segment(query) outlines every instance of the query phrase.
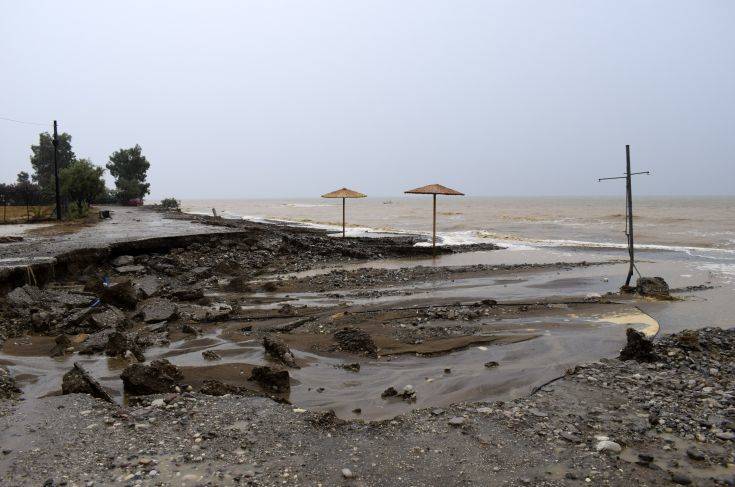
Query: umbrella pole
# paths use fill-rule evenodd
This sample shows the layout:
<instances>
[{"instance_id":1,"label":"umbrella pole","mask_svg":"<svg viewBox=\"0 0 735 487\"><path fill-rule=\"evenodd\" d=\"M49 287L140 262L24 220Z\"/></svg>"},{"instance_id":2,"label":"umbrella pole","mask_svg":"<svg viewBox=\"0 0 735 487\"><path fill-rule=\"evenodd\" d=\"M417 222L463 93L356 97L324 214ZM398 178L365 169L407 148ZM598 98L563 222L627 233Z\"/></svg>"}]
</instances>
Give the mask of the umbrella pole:
<instances>
[{"instance_id":1,"label":"umbrella pole","mask_svg":"<svg viewBox=\"0 0 735 487\"><path fill-rule=\"evenodd\" d=\"M432 247L432 254L435 254L436 234L436 194L433 194L433 226Z\"/></svg>"},{"instance_id":2,"label":"umbrella pole","mask_svg":"<svg viewBox=\"0 0 735 487\"><path fill-rule=\"evenodd\" d=\"M343 231L343 239L346 235L345 234L345 204L346 198L342 198L343 202L342 209L343 223L342 227Z\"/></svg>"}]
</instances>

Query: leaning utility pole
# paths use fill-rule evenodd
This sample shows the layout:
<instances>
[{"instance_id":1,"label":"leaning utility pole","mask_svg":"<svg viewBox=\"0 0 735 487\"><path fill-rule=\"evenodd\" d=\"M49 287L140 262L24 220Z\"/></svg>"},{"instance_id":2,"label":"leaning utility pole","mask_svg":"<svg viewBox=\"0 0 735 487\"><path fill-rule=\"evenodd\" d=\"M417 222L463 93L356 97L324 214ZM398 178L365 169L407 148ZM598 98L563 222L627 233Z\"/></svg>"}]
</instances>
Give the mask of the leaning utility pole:
<instances>
[{"instance_id":1,"label":"leaning utility pole","mask_svg":"<svg viewBox=\"0 0 735 487\"><path fill-rule=\"evenodd\" d=\"M62 220L62 214L60 192L60 186L58 166L58 143L57 122L55 119L53 122L53 127L54 131L53 138L54 153L53 158L54 165L55 187L56 211L57 220Z\"/></svg>"},{"instance_id":2,"label":"leaning utility pole","mask_svg":"<svg viewBox=\"0 0 735 487\"><path fill-rule=\"evenodd\" d=\"M631 175L650 174L650 172L646 171L631 173L630 152L630 146L626 144L626 172L625 176L619 177L615 177L599 178L598 181L620 179L626 178L626 231L629 256L630 260L628 273L624 287L629 289L631 279L635 268L634 257L634 244L633 221L632 192Z\"/></svg>"}]
</instances>

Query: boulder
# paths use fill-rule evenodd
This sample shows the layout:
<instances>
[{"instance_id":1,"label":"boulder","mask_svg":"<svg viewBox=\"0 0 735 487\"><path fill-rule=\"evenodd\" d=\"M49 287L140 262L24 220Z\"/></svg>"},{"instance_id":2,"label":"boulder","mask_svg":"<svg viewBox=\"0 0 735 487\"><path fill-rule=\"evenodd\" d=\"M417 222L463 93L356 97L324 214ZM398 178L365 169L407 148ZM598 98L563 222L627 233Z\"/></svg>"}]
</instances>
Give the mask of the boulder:
<instances>
[{"instance_id":1,"label":"boulder","mask_svg":"<svg viewBox=\"0 0 735 487\"><path fill-rule=\"evenodd\" d=\"M139 314L146 323L160 322L169 320L177 316L178 310L177 305L167 299L159 298L154 298L144 302L139 311Z\"/></svg>"},{"instance_id":2,"label":"boulder","mask_svg":"<svg viewBox=\"0 0 735 487\"><path fill-rule=\"evenodd\" d=\"M110 335L115 332L115 330L109 329L92 334L86 338L78 348L79 354L88 354L100 353L104 351L109 340Z\"/></svg>"},{"instance_id":3,"label":"boulder","mask_svg":"<svg viewBox=\"0 0 735 487\"><path fill-rule=\"evenodd\" d=\"M654 351L654 349L652 341L648 340L643 333L630 328L626 330L627 343L620 353L619 359L624 361L629 360L635 360L638 362L652 362L657 360L658 358Z\"/></svg>"},{"instance_id":4,"label":"boulder","mask_svg":"<svg viewBox=\"0 0 735 487\"><path fill-rule=\"evenodd\" d=\"M276 392L286 392L290 390L290 377L287 370L277 370L267 366L258 366L253 369L249 380L256 382L266 389Z\"/></svg>"},{"instance_id":5,"label":"boulder","mask_svg":"<svg viewBox=\"0 0 735 487\"><path fill-rule=\"evenodd\" d=\"M139 295L144 299L150 298L154 296L160 289L162 284L158 278L152 275L147 275L141 278L140 278L135 281L135 286L137 289Z\"/></svg>"},{"instance_id":6,"label":"boulder","mask_svg":"<svg viewBox=\"0 0 735 487\"><path fill-rule=\"evenodd\" d=\"M132 364L125 368L121 375L125 391L132 395L144 395L162 393L166 393L174 391L178 381L183 380L183 375L180 369L165 359L158 359L150 363L150 365L136 364Z\"/></svg>"},{"instance_id":7,"label":"boulder","mask_svg":"<svg viewBox=\"0 0 735 487\"><path fill-rule=\"evenodd\" d=\"M100 312L92 315L89 318L90 325L96 330L109 329L109 328L116 329L123 329L127 327L128 323L126 316L121 310L113 306L108 306Z\"/></svg>"},{"instance_id":8,"label":"boulder","mask_svg":"<svg viewBox=\"0 0 735 487\"><path fill-rule=\"evenodd\" d=\"M126 266L130 265L134 263L134 257L129 255L121 255L112 260L111 263L114 267Z\"/></svg>"},{"instance_id":9,"label":"boulder","mask_svg":"<svg viewBox=\"0 0 735 487\"><path fill-rule=\"evenodd\" d=\"M131 352L136 359L141 362L145 360L143 353L132 335L118 331L115 331L109 335L108 341L105 347L105 352L108 356L119 357L125 357L128 351Z\"/></svg>"},{"instance_id":10,"label":"boulder","mask_svg":"<svg viewBox=\"0 0 735 487\"><path fill-rule=\"evenodd\" d=\"M110 396L94 378L90 376L82 366L78 363L74 363L74 367L62 377L62 394L85 393L112 403L114 402Z\"/></svg>"},{"instance_id":11,"label":"boulder","mask_svg":"<svg viewBox=\"0 0 735 487\"><path fill-rule=\"evenodd\" d=\"M299 368L296 362L293 354L287 345L283 341L276 337L270 337L266 336L263 340L263 346L266 353L272 358L291 368Z\"/></svg>"},{"instance_id":12,"label":"boulder","mask_svg":"<svg viewBox=\"0 0 735 487\"><path fill-rule=\"evenodd\" d=\"M51 357L56 357L64 355L66 352L72 345L71 341L67 335L63 334L57 336L55 340L55 345L49 353Z\"/></svg>"},{"instance_id":13,"label":"boulder","mask_svg":"<svg viewBox=\"0 0 735 487\"><path fill-rule=\"evenodd\" d=\"M131 281L129 279L109 286L104 286L100 284L95 287L95 290L102 300L105 303L116 306L123 309L135 309L138 302L137 293Z\"/></svg>"},{"instance_id":14,"label":"boulder","mask_svg":"<svg viewBox=\"0 0 735 487\"><path fill-rule=\"evenodd\" d=\"M362 330L350 327L346 327L334 333L334 337L338 344L341 350L356 353L363 353L370 356L377 356L377 347L369 334Z\"/></svg>"},{"instance_id":15,"label":"boulder","mask_svg":"<svg viewBox=\"0 0 735 487\"><path fill-rule=\"evenodd\" d=\"M202 357L206 360L210 361L214 361L221 360L221 357L216 351L212 350L206 350L202 352Z\"/></svg>"},{"instance_id":16,"label":"boulder","mask_svg":"<svg viewBox=\"0 0 735 487\"><path fill-rule=\"evenodd\" d=\"M146 271L145 266L139 265L128 265L115 268L116 272L123 274L127 274L142 273Z\"/></svg>"},{"instance_id":17,"label":"boulder","mask_svg":"<svg viewBox=\"0 0 735 487\"><path fill-rule=\"evenodd\" d=\"M14 307L28 307L35 304L39 304L45 299L44 292L37 287L26 284L24 286L15 288L6 295L6 299L9 304Z\"/></svg>"},{"instance_id":18,"label":"boulder","mask_svg":"<svg viewBox=\"0 0 735 487\"><path fill-rule=\"evenodd\" d=\"M636 292L641 295L662 298L666 298L670 297L669 286L663 278L659 277L641 277L637 280L636 287Z\"/></svg>"}]
</instances>

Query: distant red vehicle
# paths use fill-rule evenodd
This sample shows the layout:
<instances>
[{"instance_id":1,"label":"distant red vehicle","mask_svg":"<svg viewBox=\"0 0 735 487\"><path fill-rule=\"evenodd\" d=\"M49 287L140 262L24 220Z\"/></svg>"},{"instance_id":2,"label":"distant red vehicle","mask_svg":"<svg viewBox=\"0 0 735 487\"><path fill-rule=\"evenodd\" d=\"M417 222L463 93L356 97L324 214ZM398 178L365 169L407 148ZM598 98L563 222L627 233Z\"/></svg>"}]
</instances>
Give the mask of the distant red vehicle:
<instances>
[{"instance_id":1,"label":"distant red vehicle","mask_svg":"<svg viewBox=\"0 0 735 487\"><path fill-rule=\"evenodd\" d=\"M143 204L143 200L140 198L133 198L135 199L131 199L124 203L124 206L142 206Z\"/></svg>"}]
</instances>

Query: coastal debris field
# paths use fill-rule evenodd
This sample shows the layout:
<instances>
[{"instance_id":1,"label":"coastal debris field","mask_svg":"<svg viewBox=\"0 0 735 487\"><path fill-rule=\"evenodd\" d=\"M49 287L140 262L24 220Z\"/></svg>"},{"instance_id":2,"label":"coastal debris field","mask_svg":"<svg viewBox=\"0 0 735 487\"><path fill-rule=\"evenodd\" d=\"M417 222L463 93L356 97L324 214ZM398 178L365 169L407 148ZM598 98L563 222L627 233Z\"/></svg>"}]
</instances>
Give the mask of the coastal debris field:
<instances>
[{"instance_id":1,"label":"coastal debris field","mask_svg":"<svg viewBox=\"0 0 735 487\"><path fill-rule=\"evenodd\" d=\"M600 268L615 269L619 260L553 262L537 264L432 266L428 248L415 245L421 237L336 238L312 229L196 217L196 225L210 229L206 233L117 242L92 253L76 248L54 263L37 263L24 284L16 271L8 272L0 312L3 341L0 359L2 478L6 485L109 483L165 485L337 485L415 485L419 483L536 485L668 483L712 485L733 481L733 334L712 328L667 336L655 341L655 358L649 364L614 359L626 341L626 327L651 338L659 332L659 323L641 310L642 297L622 296L597 276ZM440 249L444 252L492 252L499 247L490 244ZM392 270L371 265L383 259L408 259L412 264ZM592 281L609 294L587 292Z\"/></svg>"}]
</instances>

